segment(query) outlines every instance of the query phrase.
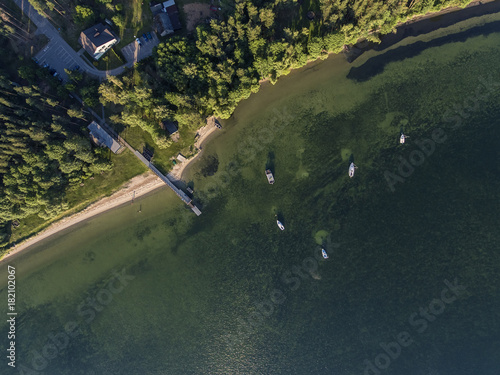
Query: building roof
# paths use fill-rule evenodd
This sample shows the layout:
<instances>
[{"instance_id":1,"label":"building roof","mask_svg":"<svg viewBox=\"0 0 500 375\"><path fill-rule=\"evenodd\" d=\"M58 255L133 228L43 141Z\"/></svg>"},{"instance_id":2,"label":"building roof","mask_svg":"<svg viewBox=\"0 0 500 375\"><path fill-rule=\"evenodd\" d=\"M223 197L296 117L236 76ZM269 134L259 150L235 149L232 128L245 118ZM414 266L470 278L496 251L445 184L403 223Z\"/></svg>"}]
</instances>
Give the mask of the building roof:
<instances>
[{"instance_id":1,"label":"building roof","mask_svg":"<svg viewBox=\"0 0 500 375\"><path fill-rule=\"evenodd\" d=\"M165 7L165 10L164 11L170 15L171 14L175 13L179 13L178 7L175 4L168 7Z\"/></svg>"},{"instance_id":2,"label":"building roof","mask_svg":"<svg viewBox=\"0 0 500 375\"><path fill-rule=\"evenodd\" d=\"M166 9L167 12L169 16L172 26L173 30L178 30L182 28L180 21L178 10L176 5L175 5Z\"/></svg>"},{"instance_id":3,"label":"building roof","mask_svg":"<svg viewBox=\"0 0 500 375\"><path fill-rule=\"evenodd\" d=\"M150 8L153 15L154 16L160 12L164 11L163 10L163 4L159 3L160 4L155 4L151 3Z\"/></svg>"},{"instance_id":4,"label":"building roof","mask_svg":"<svg viewBox=\"0 0 500 375\"><path fill-rule=\"evenodd\" d=\"M99 23L81 32L79 42L87 52L93 56L95 53L97 48L109 42L117 39L116 35L112 31L109 26Z\"/></svg>"},{"instance_id":5,"label":"building roof","mask_svg":"<svg viewBox=\"0 0 500 375\"><path fill-rule=\"evenodd\" d=\"M165 130L170 134L172 134L178 131L178 127L177 126L174 122L166 120L161 122L161 127Z\"/></svg>"},{"instance_id":6,"label":"building roof","mask_svg":"<svg viewBox=\"0 0 500 375\"><path fill-rule=\"evenodd\" d=\"M180 153L179 153L176 158L178 160L181 162L185 162L187 159Z\"/></svg>"},{"instance_id":7,"label":"building roof","mask_svg":"<svg viewBox=\"0 0 500 375\"><path fill-rule=\"evenodd\" d=\"M164 2L162 3L164 4L162 4L164 8L167 8L171 6L175 5L175 0L168 0Z\"/></svg>"},{"instance_id":8,"label":"building roof","mask_svg":"<svg viewBox=\"0 0 500 375\"><path fill-rule=\"evenodd\" d=\"M172 26L171 21L167 13L162 12L154 16L153 21L154 26L156 33L162 36L173 33L174 30Z\"/></svg>"},{"instance_id":9,"label":"building roof","mask_svg":"<svg viewBox=\"0 0 500 375\"><path fill-rule=\"evenodd\" d=\"M88 127L91 135L94 139L100 145L104 145L109 148L112 152L116 153L123 147L98 124L93 120Z\"/></svg>"}]
</instances>

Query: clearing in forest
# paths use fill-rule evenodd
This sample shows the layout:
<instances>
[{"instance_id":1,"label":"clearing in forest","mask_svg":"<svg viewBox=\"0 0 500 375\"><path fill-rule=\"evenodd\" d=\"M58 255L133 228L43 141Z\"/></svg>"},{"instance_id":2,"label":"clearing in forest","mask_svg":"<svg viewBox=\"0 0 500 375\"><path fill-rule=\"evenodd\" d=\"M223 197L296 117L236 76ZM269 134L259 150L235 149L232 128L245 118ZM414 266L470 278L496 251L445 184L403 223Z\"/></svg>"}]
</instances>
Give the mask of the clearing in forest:
<instances>
[{"instance_id":1,"label":"clearing in forest","mask_svg":"<svg viewBox=\"0 0 500 375\"><path fill-rule=\"evenodd\" d=\"M192 3L182 6L186 16L187 31L190 32L194 30L197 24L198 24L205 19L211 16L210 4L205 3Z\"/></svg>"}]
</instances>

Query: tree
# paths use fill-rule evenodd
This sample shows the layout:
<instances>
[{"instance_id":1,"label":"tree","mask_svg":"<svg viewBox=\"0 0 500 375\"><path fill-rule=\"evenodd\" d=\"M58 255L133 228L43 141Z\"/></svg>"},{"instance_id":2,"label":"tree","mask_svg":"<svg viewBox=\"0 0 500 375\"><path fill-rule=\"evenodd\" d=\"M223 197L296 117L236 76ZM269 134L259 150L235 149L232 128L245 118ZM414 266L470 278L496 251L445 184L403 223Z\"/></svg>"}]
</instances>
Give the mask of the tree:
<instances>
[{"instance_id":1,"label":"tree","mask_svg":"<svg viewBox=\"0 0 500 375\"><path fill-rule=\"evenodd\" d=\"M79 119L85 119L85 116L82 109L75 106L73 106L67 110L67 112L68 116Z\"/></svg>"},{"instance_id":2,"label":"tree","mask_svg":"<svg viewBox=\"0 0 500 375\"><path fill-rule=\"evenodd\" d=\"M75 8L75 12L74 19L76 23L83 24L93 20L94 16L94 13L92 9L88 7L77 5Z\"/></svg>"},{"instance_id":3,"label":"tree","mask_svg":"<svg viewBox=\"0 0 500 375\"><path fill-rule=\"evenodd\" d=\"M120 14L116 14L118 15L113 16L111 20L117 27L119 27L121 32L123 32L125 28L126 24L126 22L124 16Z\"/></svg>"},{"instance_id":4,"label":"tree","mask_svg":"<svg viewBox=\"0 0 500 375\"><path fill-rule=\"evenodd\" d=\"M29 65L24 65L19 68L18 71L19 76L24 79L31 83L33 83L36 77L36 72L33 66L31 64Z\"/></svg>"},{"instance_id":5,"label":"tree","mask_svg":"<svg viewBox=\"0 0 500 375\"><path fill-rule=\"evenodd\" d=\"M110 169L110 163L98 152L93 149L85 129L86 122L82 121L81 111L75 106L68 110L59 103L70 99L58 92L57 88L45 85L43 90L33 83L26 84L14 73L9 70L0 75L0 140L0 247L8 243L10 222L14 220L21 220L33 214L48 220L68 208L65 202L65 192L73 185L79 184L94 173ZM28 80L33 78L31 69L35 68L30 60L19 62L18 74ZM9 54L2 54L0 58L0 66L9 65ZM0 46L5 40L0 37ZM73 118L68 117L68 113L73 114Z\"/></svg>"},{"instance_id":6,"label":"tree","mask_svg":"<svg viewBox=\"0 0 500 375\"><path fill-rule=\"evenodd\" d=\"M269 29L273 26L274 22L275 15L273 9L265 8L261 9L259 14L260 20L265 27Z\"/></svg>"},{"instance_id":7,"label":"tree","mask_svg":"<svg viewBox=\"0 0 500 375\"><path fill-rule=\"evenodd\" d=\"M325 45L326 49L331 52L336 52L336 53L340 52L343 48L345 43L345 36L341 33L332 33L330 34L329 34L324 37Z\"/></svg>"}]
</instances>

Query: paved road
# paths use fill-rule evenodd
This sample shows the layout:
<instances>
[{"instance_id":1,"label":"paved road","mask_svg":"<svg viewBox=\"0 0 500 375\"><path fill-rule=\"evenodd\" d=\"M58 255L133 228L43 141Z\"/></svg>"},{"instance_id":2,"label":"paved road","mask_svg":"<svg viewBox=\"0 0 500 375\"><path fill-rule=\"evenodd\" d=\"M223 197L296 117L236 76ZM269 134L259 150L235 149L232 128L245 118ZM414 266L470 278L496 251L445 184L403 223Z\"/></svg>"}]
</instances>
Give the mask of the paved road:
<instances>
[{"instance_id":1,"label":"paved road","mask_svg":"<svg viewBox=\"0 0 500 375\"><path fill-rule=\"evenodd\" d=\"M72 69L77 65L88 74L101 80L106 79L107 76L120 74L124 71L126 67L132 67L135 61L129 61L122 66L111 70L105 71L97 70L94 66L90 65L83 59L69 46L56 29L47 19L42 16L29 4L28 0L13 0L32 21L37 27L36 33L46 35L50 41L44 49L35 56L41 64L47 63L53 69L57 71L66 82L67 76L64 71L65 68ZM147 56L141 56L142 59Z\"/></svg>"}]
</instances>

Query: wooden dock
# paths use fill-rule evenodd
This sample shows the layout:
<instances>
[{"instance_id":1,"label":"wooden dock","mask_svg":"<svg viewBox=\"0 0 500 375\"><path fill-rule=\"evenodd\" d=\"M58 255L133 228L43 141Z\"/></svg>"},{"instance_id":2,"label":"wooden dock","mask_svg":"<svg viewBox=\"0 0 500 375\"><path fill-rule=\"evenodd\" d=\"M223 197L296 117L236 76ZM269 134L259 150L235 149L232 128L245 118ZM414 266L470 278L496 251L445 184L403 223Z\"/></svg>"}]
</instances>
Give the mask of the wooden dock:
<instances>
[{"instance_id":1,"label":"wooden dock","mask_svg":"<svg viewBox=\"0 0 500 375\"><path fill-rule=\"evenodd\" d=\"M184 191L183 191L174 184L175 179L169 174L166 176L162 173L149 161L139 152L136 150L124 139L109 126L105 123L104 119L100 117L91 109L89 109L92 114L98 121L99 125L112 135L122 144L128 148L137 158L157 175L168 187L172 189L177 196L186 204L190 207L193 212L198 216L201 215L201 211L193 204L191 198L188 197ZM76 97L81 103L81 99L76 96Z\"/></svg>"},{"instance_id":2,"label":"wooden dock","mask_svg":"<svg viewBox=\"0 0 500 375\"><path fill-rule=\"evenodd\" d=\"M175 180L172 176L168 174L166 176L162 173L149 161L140 153L136 150L134 150L134 155L150 169L168 186L169 186L180 199L191 208L191 209L197 216L201 216L201 211L193 204L191 198L183 191L176 186L173 182Z\"/></svg>"}]
</instances>

